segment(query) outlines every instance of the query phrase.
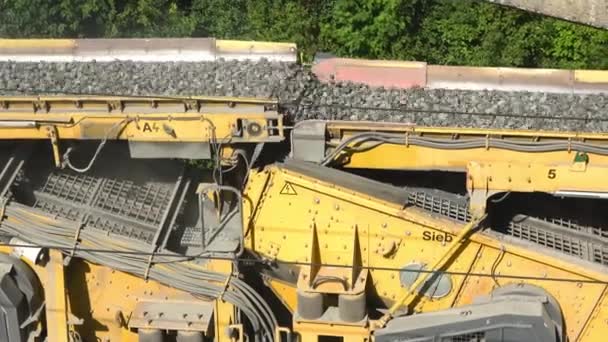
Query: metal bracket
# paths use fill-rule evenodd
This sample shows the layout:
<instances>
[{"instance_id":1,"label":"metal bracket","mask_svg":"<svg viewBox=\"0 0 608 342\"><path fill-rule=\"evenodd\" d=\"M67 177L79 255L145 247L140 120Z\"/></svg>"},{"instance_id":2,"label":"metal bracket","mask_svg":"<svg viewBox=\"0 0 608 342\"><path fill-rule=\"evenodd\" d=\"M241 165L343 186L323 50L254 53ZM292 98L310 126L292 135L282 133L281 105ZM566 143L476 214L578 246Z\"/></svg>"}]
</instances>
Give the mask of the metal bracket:
<instances>
[{"instance_id":1,"label":"metal bracket","mask_svg":"<svg viewBox=\"0 0 608 342\"><path fill-rule=\"evenodd\" d=\"M71 260L74 256L79 242L80 236L82 229L85 225L85 218L83 218L78 226L74 236L73 245L72 247L69 255L64 257L64 258L63 262L64 266L68 266Z\"/></svg>"},{"instance_id":2,"label":"metal bracket","mask_svg":"<svg viewBox=\"0 0 608 342\"><path fill-rule=\"evenodd\" d=\"M130 328L175 330L196 331L207 332L213 314L213 306L212 302L200 301L159 301L143 301L137 303L130 317L128 324Z\"/></svg>"},{"instance_id":3,"label":"metal bracket","mask_svg":"<svg viewBox=\"0 0 608 342\"><path fill-rule=\"evenodd\" d=\"M228 328L232 331L236 330L238 332L238 336L236 340L236 342L242 342L245 340L244 335L244 329L242 324L233 324L228 326ZM230 336L231 338L232 340L232 336Z\"/></svg>"},{"instance_id":4,"label":"metal bracket","mask_svg":"<svg viewBox=\"0 0 608 342\"><path fill-rule=\"evenodd\" d=\"M3 196L1 197L0 198L0 221L1 223L4 219L6 208L6 206L8 202L8 197Z\"/></svg>"},{"instance_id":5,"label":"metal bracket","mask_svg":"<svg viewBox=\"0 0 608 342\"><path fill-rule=\"evenodd\" d=\"M369 270L362 267L361 249L358 237L358 227L354 227L350 245L353 249L347 249L344 253L350 253L349 257L343 259L346 265L353 265L350 267L335 267L323 265L322 255L319 238L317 231L316 225L314 225L310 243L311 248L310 253L310 266L303 266L300 270L297 283L297 288L306 292L341 294L358 294L364 292L366 287Z\"/></svg>"},{"instance_id":6,"label":"metal bracket","mask_svg":"<svg viewBox=\"0 0 608 342\"><path fill-rule=\"evenodd\" d=\"M198 201L199 209L199 213L201 221L201 246L204 252L207 246L205 231L205 226L203 210L203 202L209 197L205 197L210 193L215 191L218 195L216 198L219 199L219 193L223 191L231 192L235 195L237 206L237 212L234 214L242 215L243 211L243 202L240 190L228 185L220 185L213 183L200 183L196 190L199 197ZM235 255L240 256L244 250L244 237L241 232L239 239L239 245L238 250ZM219 230L232 216L232 211L223 217L219 217L220 221L217 228ZM240 231L242 232L245 230L241 226ZM218 201L218 205L221 205L221 200ZM221 208L218 214L221 215ZM213 231L217 229L209 229Z\"/></svg>"},{"instance_id":7,"label":"metal bracket","mask_svg":"<svg viewBox=\"0 0 608 342\"><path fill-rule=\"evenodd\" d=\"M572 164L570 168L570 171L579 172L584 172L587 170L587 166L589 162L589 157L587 153L581 152L577 152Z\"/></svg>"},{"instance_id":8,"label":"metal bracket","mask_svg":"<svg viewBox=\"0 0 608 342\"><path fill-rule=\"evenodd\" d=\"M275 329L275 342L281 342L281 337L283 332L286 336L286 340L287 342L291 341L291 335L292 333L290 329L289 328L277 326Z\"/></svg>"},{"instance_id":9,"label":"metal bracket","mask_svg":"<svg viewBox=\"0 0 608 342\"><path fill-rule=\"evenodd\" d=\"M47 135L50 139L52 146L54 159L56 167L61 168L63 168L62 158L61 158L59 142L58 134L56 126L48 126L46 127L47 133Z\"/></svg>"}]
</instances>

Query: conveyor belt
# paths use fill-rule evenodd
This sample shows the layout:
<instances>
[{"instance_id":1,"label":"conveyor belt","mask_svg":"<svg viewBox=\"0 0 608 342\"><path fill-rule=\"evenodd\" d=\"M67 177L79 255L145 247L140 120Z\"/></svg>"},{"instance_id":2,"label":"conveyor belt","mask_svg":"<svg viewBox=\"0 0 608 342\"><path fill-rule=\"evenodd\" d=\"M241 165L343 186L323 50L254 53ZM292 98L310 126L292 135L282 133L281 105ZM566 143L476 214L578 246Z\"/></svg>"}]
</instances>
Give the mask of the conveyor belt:
<instances>
[{"instance_id":1,"label":"conveyor belt","mask_svg":"<svg viewBox=\"0 0 608 342\"><path fill-rule=\"evenodd\" d=\"M322 83L307 68L291 63L238 61L145 63L118 61L99 63L0 63L0 94L82 94L171 96L178 95L210 95L271 98L278 98L283 104L283 110L295 121L307 119L360 120L415 123L426 126L456 126L460 127L559 130L598 132L608 130L608 94L553 94L533 92L468 91L464 90L424 89L395 90L373 89L363 85Z\"/></svg>"}]
</instances>

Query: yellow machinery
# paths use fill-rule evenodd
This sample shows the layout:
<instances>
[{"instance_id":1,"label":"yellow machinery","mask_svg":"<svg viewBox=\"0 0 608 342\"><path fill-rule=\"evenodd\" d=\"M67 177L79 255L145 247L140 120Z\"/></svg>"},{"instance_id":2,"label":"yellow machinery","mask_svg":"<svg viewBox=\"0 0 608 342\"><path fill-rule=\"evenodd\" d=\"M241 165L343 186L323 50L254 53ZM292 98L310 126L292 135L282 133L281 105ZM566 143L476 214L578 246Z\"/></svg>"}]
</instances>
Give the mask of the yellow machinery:
<instances>
[{"instance_id":1,"label":"yellow machinery","mask_svg":"<svg viewBox=\"0 0 608 342\"><path fill-rule=\"evenodd\" d=\"M276 102L229 98L0 97L0 190L1 210L0 301L3 323L0 334L7 341L299 341L602 341L608 326L608 243L603 211L608 186L602 176L607 165L608 135L598 133L550 132L421 127L363 122L304 121L285 127ZM195 165L187 160L210 160Z\"/></svg>"}]
</instances>

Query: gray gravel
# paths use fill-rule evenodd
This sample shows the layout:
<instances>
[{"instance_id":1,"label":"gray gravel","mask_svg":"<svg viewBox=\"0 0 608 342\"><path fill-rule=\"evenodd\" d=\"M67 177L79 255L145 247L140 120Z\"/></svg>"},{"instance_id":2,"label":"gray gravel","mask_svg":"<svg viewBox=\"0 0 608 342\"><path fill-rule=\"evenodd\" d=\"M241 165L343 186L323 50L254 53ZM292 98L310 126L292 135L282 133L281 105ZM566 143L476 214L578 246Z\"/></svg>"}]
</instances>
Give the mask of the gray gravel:
<instances>
[{"instance_id":1,"label":"gray gravel","mask_svg":"<svg viewBox=\"0 0 608 342\"><path fill-rule=\"evenodd\" d=\"M286 103L285 110L292 120L318 119L365 120L415 123L420 125L441 126L481 127L554 130L608 131L608 95L583 95L519 92L411 89L407 90L375 89L362 85L343 83L320 83L309 70L297 65L264 61L254 62L219 61L200 63L148 63L126 62L94 63L0 63L0 94L64 94L77 93L115 95L216 95L278 98L281 102Z\"/></svg>"}]
</instances>

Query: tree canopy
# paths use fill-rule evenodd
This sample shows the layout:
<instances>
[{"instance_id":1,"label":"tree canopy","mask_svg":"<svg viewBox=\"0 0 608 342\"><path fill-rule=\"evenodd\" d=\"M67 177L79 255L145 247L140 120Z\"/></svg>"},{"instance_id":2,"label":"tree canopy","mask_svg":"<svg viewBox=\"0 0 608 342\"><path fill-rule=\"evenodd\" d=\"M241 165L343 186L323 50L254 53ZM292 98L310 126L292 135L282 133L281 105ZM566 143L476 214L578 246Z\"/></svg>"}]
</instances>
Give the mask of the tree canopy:
<instances>
[{"instance_id":1,"label":"tree canopy","mask_svg":"<svg viewBox=\"0 0 608 342\"><path fill-rule=\"evenodd\" d=\"M308 57L319 51L329 52L339 56L369 58L419 60L437 64L608 69L608 31L583 26L474 0L205 0L0 0L0 36L26 38L49 37L93 38L102 37L198 37L211 36L227 39L282 41L294 41Z\"/></svg>"}]
</instances>

